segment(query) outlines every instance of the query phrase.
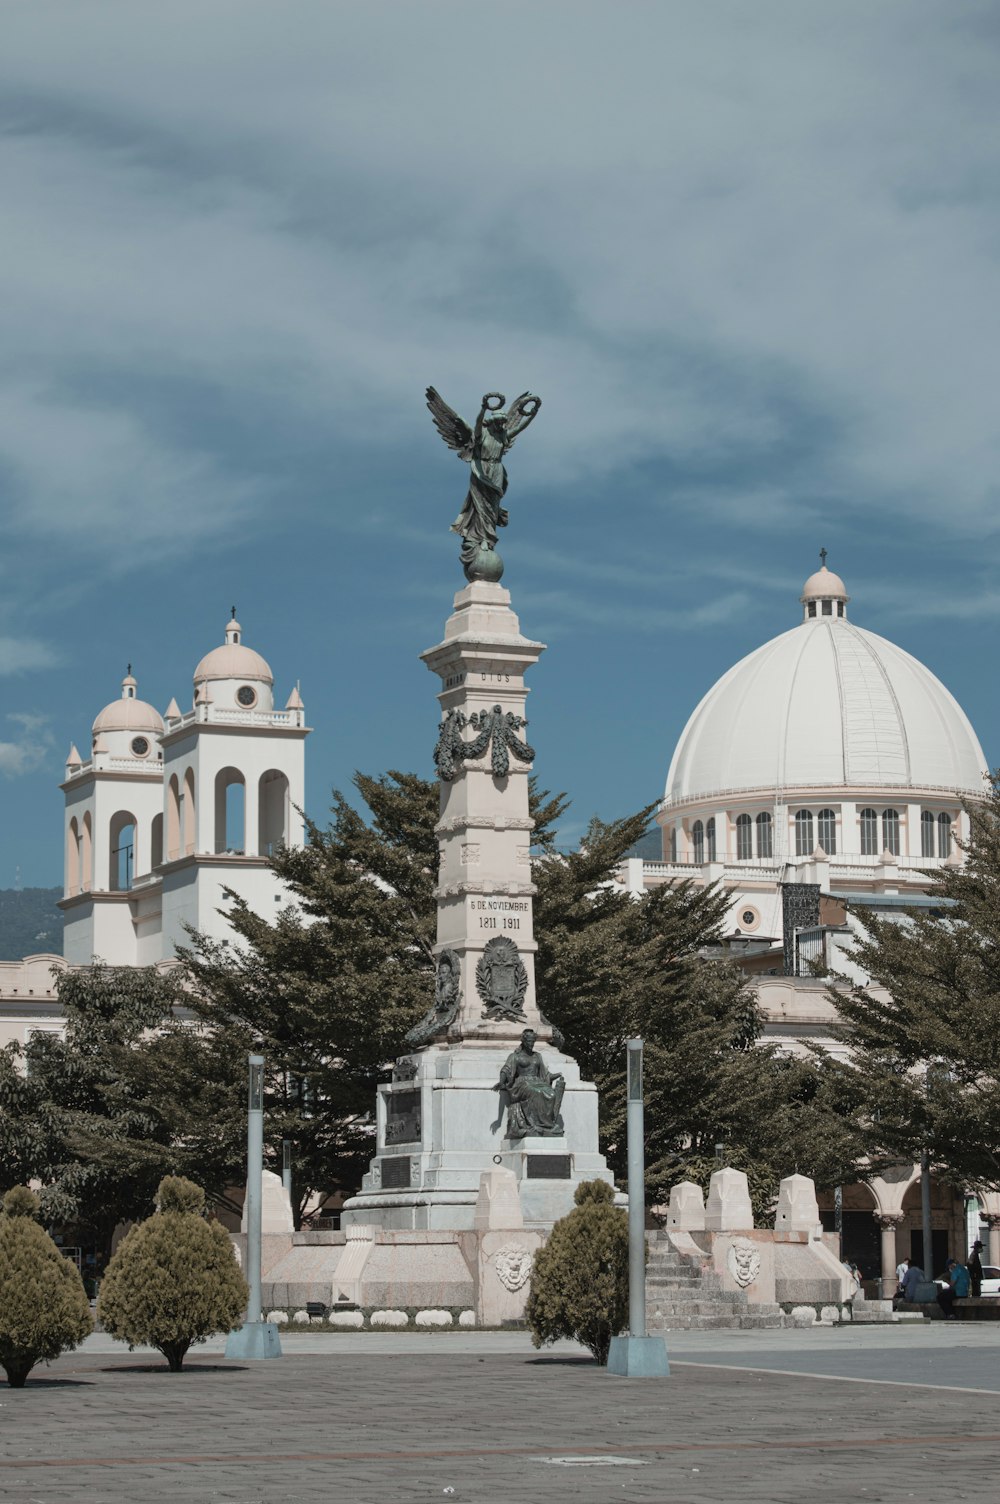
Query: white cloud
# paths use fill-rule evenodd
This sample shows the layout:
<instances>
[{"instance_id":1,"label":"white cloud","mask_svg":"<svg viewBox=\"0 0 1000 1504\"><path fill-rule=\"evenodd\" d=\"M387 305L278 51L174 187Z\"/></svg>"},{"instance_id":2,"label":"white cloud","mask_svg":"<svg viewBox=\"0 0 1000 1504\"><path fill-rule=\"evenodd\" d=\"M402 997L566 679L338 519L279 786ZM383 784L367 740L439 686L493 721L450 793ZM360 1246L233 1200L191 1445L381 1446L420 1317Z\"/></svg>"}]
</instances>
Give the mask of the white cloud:
<instances>
[{"instance_id":1,"label":"white cloud","mask_svg":"<svg viewBox=\"0 0 1000 1504\"><path fill-rule=\"evenodd\" d=\"M386 10L326 0L291 0L280 8L250 0L177 0L164 11L123 0L40 0L7 16L0 76L6 94L4 267L0 277L0 437L22 529L111 562L146 544L169 550L238 521L245 532L266 526L268 499L300 432L402 464L434 453L420 394L429 378L462 410L485 384L542 391L545 415L532 434L531 481L554 489L644 463L665 501L764 528L802 516L804 507L879 508L931 525L944 513L956 531L994 527L1000 459L994 400L1000 381L1000 204L995 147L997 39L978 5L845 0L832 11L775 0L630 8L578 0L569 8L511 3L498 12L450 0Z\"/></svg>"},{"instance_id":2,"label":"white cloud","mask_svg":"<svg viewBox=\"0 0 1000 1504\"><path fill-rule=\"evenodd\" d=\"M11 740L0 740L0 775L13 778L32 772L44 764L53 748L54 740L49 724L49 717L27 712L11 712L4 718L17 728Z\"/></svg>"},{"instance_id":3,"label":"white cloud","mask_svg":"<svg viewBox=\"0 0 1000 1504\"><path fill-rule=\"evenodd\" d=\"M45 669L55 666L58 661L57 655L47 644L31 638L0 636L0 676L13 675L36 669Z\"/></svg>"}]
</instances>

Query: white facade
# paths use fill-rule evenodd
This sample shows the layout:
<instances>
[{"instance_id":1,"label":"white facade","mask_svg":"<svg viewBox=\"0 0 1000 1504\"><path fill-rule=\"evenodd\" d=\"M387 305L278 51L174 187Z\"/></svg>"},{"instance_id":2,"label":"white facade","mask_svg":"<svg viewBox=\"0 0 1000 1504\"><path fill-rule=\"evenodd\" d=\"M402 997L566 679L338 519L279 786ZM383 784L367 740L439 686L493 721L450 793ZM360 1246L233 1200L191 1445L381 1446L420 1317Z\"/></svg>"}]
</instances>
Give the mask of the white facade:
<instances>
[{"instance_id":1,"label":"white facade","mask_svg":"<svg viewBox=\"0 0 1000 1504\"><path fill-rule=\"evenodd\" d=\"M275 710L271 669L260 655L243 644L240 623L227 622L224 644L205 655L195 670L193 708L183 714L173 699L163 717L138 697L131 671L123 681L121 698L105 708L94 721L90 759L84 762L72 747L62 787L65 797L64 955L69 963L153 964L173 958L178 947L189 943L186 924L227 943L233 936L224 916L226 888L235 892L266 918L291 897L267 865L277 844L301 845L304 829L296 808L304 806L304 740L308 733L300 693L294 688L283 710Z\"/></svg>"}]
</instances>

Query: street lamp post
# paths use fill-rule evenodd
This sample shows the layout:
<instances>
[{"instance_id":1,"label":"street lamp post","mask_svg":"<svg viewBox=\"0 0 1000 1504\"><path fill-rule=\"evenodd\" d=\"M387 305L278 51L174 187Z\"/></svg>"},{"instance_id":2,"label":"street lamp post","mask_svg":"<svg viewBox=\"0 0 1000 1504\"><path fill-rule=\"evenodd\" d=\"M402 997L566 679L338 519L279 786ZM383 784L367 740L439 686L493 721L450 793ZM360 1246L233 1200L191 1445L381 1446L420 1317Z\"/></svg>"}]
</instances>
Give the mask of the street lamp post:
<instances>
[{"instance_id":1,"label":"street lamp post","mask_svg":"<svg viewBox=\"0 0 1000 1504\"><path fill-rule=\"evenodd\" d=\"M629 1251L629 1335L612 1337L608 1362L608 1373L630 1377L665 1377L670 1374L665 1340L662 1336L648 1336L646 1330L645 1287L646 1271L645 1222L644 1123L644 1107L642 1065L643 1040L634 1037L627 1044L627 1136Z\"/></svg>"},{"instance_id":2,"label":"street lamp post","mask_svg":"<svg viewBox=\"0 0 1000 1504\"><path fill-rule=\"evenodd\" d=\"M264 1057L252 1053L249 1057L246 1212L246 1275L249 1288L248 1306L244 1325L229 1334L225 1352L226 1358L253 1359L273 1358L282 1356L278 1331L274 1323L262 1321L261 1298L261 1215L263 1159L263 1085Z\"/></svg>"}]
</instances>

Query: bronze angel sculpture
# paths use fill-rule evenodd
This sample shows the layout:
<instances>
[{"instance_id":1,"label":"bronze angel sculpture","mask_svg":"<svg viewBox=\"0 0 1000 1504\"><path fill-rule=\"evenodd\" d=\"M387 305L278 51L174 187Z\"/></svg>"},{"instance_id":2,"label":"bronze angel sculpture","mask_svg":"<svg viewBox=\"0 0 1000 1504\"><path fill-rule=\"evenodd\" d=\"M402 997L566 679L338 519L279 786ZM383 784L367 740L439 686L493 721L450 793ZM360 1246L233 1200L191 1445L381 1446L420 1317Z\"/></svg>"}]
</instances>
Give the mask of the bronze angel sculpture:
<instances>
[{"instance_id":1,"label":"bronze angel sculpture","mask_svg":"<svg viewBox=\"0 0 1000 1504\"><path fill-rule=\"evenodd\" d=\"M438 431L452 450L471 467L469 490L462 510L450 529L462 537L461 561L468 580L500 581L503 571L503 561L496 549L497 529L508 524L508 513L501 503L508 487L508 476L502 460L518 436L536 416L542 400L529 392L522 393L504 412L505 397L498 393L485 393L474 427L470 427L441 397L432 386L426 391L427 403Z\"/></svg>"}]
</instances>

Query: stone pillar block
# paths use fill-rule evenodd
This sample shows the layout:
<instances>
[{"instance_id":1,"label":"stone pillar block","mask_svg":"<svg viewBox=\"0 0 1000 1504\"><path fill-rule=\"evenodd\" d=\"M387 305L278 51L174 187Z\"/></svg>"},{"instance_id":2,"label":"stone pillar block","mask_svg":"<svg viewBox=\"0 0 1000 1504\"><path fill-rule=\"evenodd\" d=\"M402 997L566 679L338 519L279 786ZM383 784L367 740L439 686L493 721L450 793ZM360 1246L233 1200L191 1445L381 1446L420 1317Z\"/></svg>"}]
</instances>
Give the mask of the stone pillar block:
<instances>
[{"instance_id":1,"label":"stone pillar block","mask_svg":"<svg viewBox=\"0 0 1000 1504\"><path fill-rule=\"evenodd\" d=\"M814 1182L811 1178L797 1174L783 1178L780 1182L774 1227L777 1233L804 1232L812 1236L821 1222Z\"/></svg>"},{"instance_id":2,"label":"stone pillar block","mask_svg":"<svg viewBox=\"0 0 1000 1504\"><path fill-rule=\"evenodd\" d=\"M509 1169L500 1167L482 1173L480 1177L480 1187L474 1214L474 1229L481 1233L499 1228L512 1230L524 1228L524 1221L517 1176Z\"/></svg>"},{"instance_id":3,"label":"stone pillar block","mask_svg":"<svg viewBox=\"0 0 1000 1504\"><path fill-rule=\"evenodd\" d=\"M711 1178L706 1208L705 1227L707 1231L742 1231L753 1230L753 1216L746 1174L733 1168L725 1168L714 1173Z\"/></svg>"},{"instance_id":4,"label":"stone pillar block","mask_svg":"<svg viewBox=\"0 0 1000 1504\"><path fill-rule=\"evenodd\" d=\"M280 1176L266 1169L262 1171L261 1198L261 1235L274 1235L291 1234L294 1230L294 1220L289 1197L285 1190ZM247 1233L247 1204L245 1200L241 1222L241 1231Z\"/></svg>"},{"instance_id":5,"label":"stone pillar block","mask_svg":"<svg viewBox=\"0 0 1000 1504\"><path fill-rule=\"evenodd\" d=\"M704 1231L706 1226L704 1197L701 1188L693 1182L681 1182L671 1188L669 1201L667 1225L669 1230L680 1232Z\"/></svg>"}]
</instances>

